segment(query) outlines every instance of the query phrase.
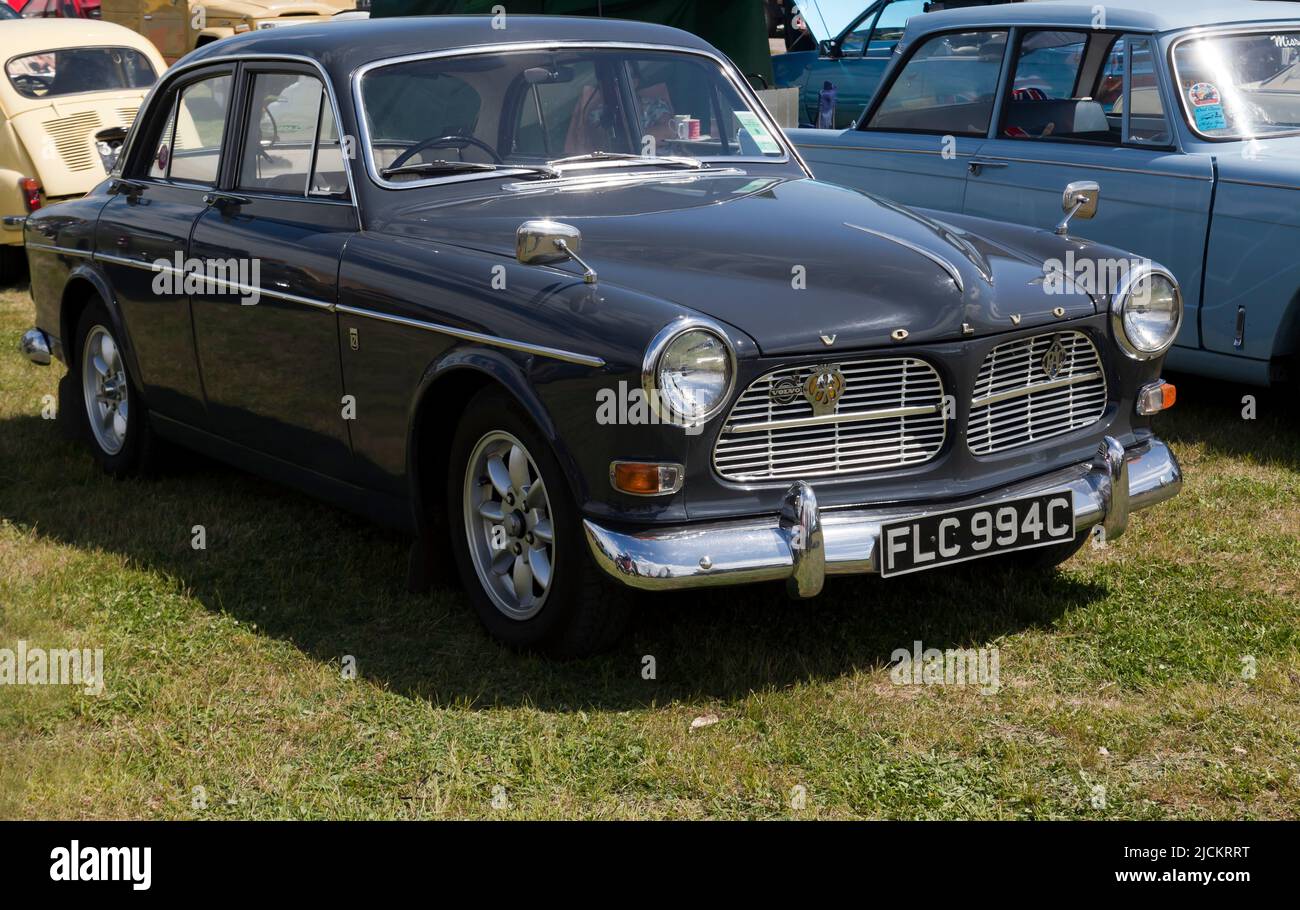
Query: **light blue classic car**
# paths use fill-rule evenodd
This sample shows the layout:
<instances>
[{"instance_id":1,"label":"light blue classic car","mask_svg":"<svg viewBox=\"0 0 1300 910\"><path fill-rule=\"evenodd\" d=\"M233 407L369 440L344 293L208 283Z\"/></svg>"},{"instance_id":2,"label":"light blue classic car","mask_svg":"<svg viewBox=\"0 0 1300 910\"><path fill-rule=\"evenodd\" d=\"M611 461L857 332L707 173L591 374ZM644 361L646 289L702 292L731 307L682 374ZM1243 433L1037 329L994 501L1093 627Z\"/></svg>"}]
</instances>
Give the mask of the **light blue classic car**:
<instances>
[{"instance_id":1,"label":"light blue classic car","mask_svg":"<svg viewBox=\"0 0 1300 910\"><path fill-rule=\"evenodd\" d=\"M1296 376L1300 349L1300 4L1262 0L1152 0L1142 6L1068 4L1055 1L938 12L911 20L881 87L857 126L845 131L792 130L790 134L819 178L886 196L904 204L1049 228L1080 201L1079 189L1097 183L1101 198L1092 221L1075 223L1068 230L1163 264L1179 278L1186 314L1168 363L1172 368L1261 386Z\"/></svg>"},{"instance_id":2,"label":"light blue classic car","mask_svg":"<svg viewBox=\"0 0 1300 910\"><path fill-rule=\"evenodd\" d=\"M801 126L817 126L820 95L826 84L834 88L837 97L833 113L834 127L843 129L852 125L872 98L910 19L925 13L1013 0L811 0L801 0L798 8L807 29L816 38L815 47L776 55L772 58L775 86L800 88L799 117Z\"/></svg>"}]
</instances>

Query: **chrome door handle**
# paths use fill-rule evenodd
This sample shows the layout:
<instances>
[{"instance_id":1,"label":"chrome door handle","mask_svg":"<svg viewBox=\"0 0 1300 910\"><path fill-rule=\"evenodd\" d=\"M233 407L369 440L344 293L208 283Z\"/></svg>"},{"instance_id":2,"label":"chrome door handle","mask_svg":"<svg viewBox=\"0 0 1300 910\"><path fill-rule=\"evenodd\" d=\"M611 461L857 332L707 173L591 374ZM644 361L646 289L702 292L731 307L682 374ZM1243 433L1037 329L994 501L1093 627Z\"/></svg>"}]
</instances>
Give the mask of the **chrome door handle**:
<instances>
[{"instance_id":1,"label":"chrome door handle","mask_svg":"<svg viewBox=\"0 0 1300 910\"><path fill-rule=\"evenodd\" d=\"M224 213L227 208L233 208L252 203L250 198L226 192L212 192L204 195L203 200L206 205L216 208Z\"/></svg>"},{"instance_id":2,"label":"chrome door handle","mask_svg":"<svg viewBox=\"0 0 1300 910\"><path fill-rule=\"evenodd\" d=\"M973 176L978 176L984 168L1004 168L1009 165L1005 162L994 161L979 159L973 159L968 164L968 171Z\"/></svg>"}]
</instances>

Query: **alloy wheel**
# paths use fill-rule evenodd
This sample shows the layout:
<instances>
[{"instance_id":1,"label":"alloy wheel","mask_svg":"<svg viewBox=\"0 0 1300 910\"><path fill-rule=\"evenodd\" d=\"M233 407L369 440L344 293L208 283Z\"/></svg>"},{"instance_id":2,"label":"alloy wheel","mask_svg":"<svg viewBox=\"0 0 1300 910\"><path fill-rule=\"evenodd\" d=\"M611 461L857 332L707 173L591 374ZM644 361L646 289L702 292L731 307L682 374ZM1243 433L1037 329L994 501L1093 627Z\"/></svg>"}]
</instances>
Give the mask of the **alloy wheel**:
<instances>
[{"instance_id":1,"label":"alloy wheel","mask_svg":"<svg viewBox=\"0 0 1300 910\"><path fill-rule=\"evenodd\" d=\"M469 550L480 583L498 610L512 620L527 620L541 611L553 583L555 548L552 512L545 484L528 449L514 436L501 430L485 434L475 446L467 462L462 501Z\"/></svg>"},{"instance_id":2,"label":"alloy wheel","mask_svg":"<svg viewBox=\"0 0 1300 910\"><path fill-rule=\"evenodd\" d=\"M108 456L117 455L125 443L128 426L129 390L124 362L119 348L109 331L102 326L96 324L87 335L83 347L81 373L84 399L91 431L98 445Z\"/></svg>"}]
</instances>

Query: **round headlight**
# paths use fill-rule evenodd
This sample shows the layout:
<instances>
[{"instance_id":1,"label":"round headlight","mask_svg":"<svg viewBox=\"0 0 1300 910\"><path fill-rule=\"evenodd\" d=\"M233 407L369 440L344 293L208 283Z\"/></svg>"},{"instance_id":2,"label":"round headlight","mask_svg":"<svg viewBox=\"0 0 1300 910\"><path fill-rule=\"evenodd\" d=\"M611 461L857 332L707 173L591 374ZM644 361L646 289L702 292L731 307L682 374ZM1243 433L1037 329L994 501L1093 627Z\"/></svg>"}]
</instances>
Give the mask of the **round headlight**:
<instances>
[{"instance_id":1,"label":"round headlight","mask_svg":"<svg viewBox=\"0 0 1300 910\"><path fill-rule=\"evenodd\" d=\"M1181 324L1183 307L1180 290L1171 275L1161 269L1145 269L1132 273L1129 279L1119 290L1112 305L1112 321L1117 339L1127 354L1136 359L1151 359L1165 353L1173 343Z\"/></svg>"},{"instance_id":2,"label":"round headlight","mask_svg":"<svg viewBox=\"0 0 1300 910\"><path fill-rule=\"evenodd\" d=\"M661 419L680 424L699 423L714 415L726 402L735 378L735 363L733 348L719 329L693 320L673 324L662 330L648 348L642 384L652 407Z\"/></svg>"}]
</instances>

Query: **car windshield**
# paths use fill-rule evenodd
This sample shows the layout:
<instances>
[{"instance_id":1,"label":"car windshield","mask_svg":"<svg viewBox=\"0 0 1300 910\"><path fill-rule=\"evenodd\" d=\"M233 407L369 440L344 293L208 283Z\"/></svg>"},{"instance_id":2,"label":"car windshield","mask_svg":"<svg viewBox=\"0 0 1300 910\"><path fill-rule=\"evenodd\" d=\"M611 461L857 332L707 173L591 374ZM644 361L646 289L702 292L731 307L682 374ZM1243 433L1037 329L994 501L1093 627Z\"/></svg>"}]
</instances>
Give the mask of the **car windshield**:
<instances>
[{"instance_id":1,"label":"car windshield","mask_svg":"<svg viewBox=\"0 0 1300 910\"><path fill-rule=\"evenodd\" d=\"M11 58L6 66L6 75L17 93L29 98L44 98L90 92L145 88L153 86L157 75L149 58L135 49L123 47L80 47L53 50Z\"/></svg>"},{"instance_id":2,"label":"car windshield","mask_svg":"<svg viewBox=\"0 0 1300 910\"><path fill-rule=\"evenodd\" d=\"M578 169L636 166L704 167L709 159L783 159L787 153L779 136L710 58L687 53L601 49L546 50L429 58L382 65L362 76L361 91L371 158L375 171L390 181L422 180L457 173L489 172L498 167L526 167L547 175Z\"/></svg>"},{"instance_id":3,"label":"car windshield","mask_svg":"<svg viewBox=\"0 0 1300 910\"><path fill-rule=\"evenodd\" d=\"M1210 35L1183 41L1176 46L1174 58L1178 88L1188 121L1198 133L1213 139L1239 139L1300 132L1300 29L1254 33Z\"/></svg>"}]
</instances>

